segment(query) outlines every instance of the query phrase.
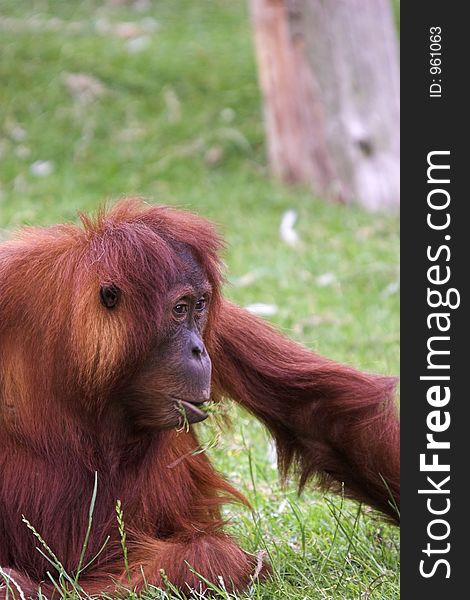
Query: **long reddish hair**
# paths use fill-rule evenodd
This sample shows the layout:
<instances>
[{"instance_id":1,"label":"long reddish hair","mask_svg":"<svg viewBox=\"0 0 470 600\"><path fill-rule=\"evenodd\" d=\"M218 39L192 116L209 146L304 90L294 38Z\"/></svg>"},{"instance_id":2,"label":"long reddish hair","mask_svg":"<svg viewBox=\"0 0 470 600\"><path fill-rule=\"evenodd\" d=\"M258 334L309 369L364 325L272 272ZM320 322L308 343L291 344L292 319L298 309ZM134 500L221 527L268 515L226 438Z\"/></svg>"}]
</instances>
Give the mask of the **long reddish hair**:
<instances>
[{"instance_id":1,"label":"long reddish hair","mask_svg":"<svg viewBox=\"0 0 470 600\"><path fill-rule=\"evenodd\" d=\"M36 541L21 519L24 514L71 573L77 568L88 523L89 501L96 471L98 475L98 491L85 563L100 554L83 577L85 590L100 592L113 586L111 578L124 580L115 510L116 500L121 500L127 527L132 583L138 589L146 582L161 584L161 569L182 588L200 583L187 566L187 561L212 582L222 575L238 589L247 585L255 569L255 561L223 532L220 505L228 500L244 501L243 496L217 473L204 454L192 452L199 446L194 431L156 430L141 436L131 435L121 407L111 400L113 391L127 381L146 357L152 336L163 323L163 300L175 274L182 268L180 247L187 248L196 258L212 287L211 309L204 340L213 361L213 398L232 397L265 423L277 443L282 474L292 468L298 473L301 488L315 474L324 487L344 485L347 495L366 502L396 521L399 488L398 425L391 378L366 374L321 357L285 338L270 326L221 298L220 239L211 224L196 216L172 208L151 206L129 199L93 219L81 214L82 228L71 225L24 229L16 238L0 244L0 567L11 569L26 591L32 594L51 566L36 548ZM123 308L111 315L96 302L99 286L114 283L123 291ZM110 541L99 554L102 544L109 535Z\"/></svg>"}]
</instances>

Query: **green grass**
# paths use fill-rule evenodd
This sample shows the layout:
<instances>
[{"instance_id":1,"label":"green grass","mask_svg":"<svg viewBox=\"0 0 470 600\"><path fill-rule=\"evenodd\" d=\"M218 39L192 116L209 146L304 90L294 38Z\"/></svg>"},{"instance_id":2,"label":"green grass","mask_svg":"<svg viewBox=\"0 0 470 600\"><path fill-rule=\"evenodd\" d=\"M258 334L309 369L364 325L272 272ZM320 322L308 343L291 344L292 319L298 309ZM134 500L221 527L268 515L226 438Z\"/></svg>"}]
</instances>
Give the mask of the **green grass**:
<instances>
[{"instance_id":1,"label":"green grass","mask_svg":"<svg viewBox=\"0 0 470 600\"><path fill-rule=\"evenodd\" d=\"M373 371L398 374L398 219L392 216L370 215L357 208L326 204L304 189L287 189L269 180L265 158L261 107L246 5L240 0L178 0L150 3L143 11L109 2L3 0L0 21L0 226L6 232L24 223L45 224L76 219L77 210L94 210L102 201L132 194L191 209L217 222L228 243L224 258L228 267L227 295L242 305L260 302L277 305L278 311L271 319L290 336L325 355ZM398 598L398 533L353 504L315 492L312 486L298 499L293 482L281 490L264 430L246 414L235 412L233 430L222 434L217 447L209 451L217 467L249 497L255 511L230 507L231 529L248 551L266 550L274 567L274 581L255 587L241 598L300 600L310 598ZM90 74L102 84L104 93L86 105L67 89L64 77L72 72ZM302 243L295 249L288 246L279 238L279 223L286 209L294 209L298 215L297 230ZM110 31L122 22L132 22L142 29L142 51L129 52L129 41ZM37 161L49 161L53 171L48 176L36 176L30 167ZM211 438L210 426L202 425L203 437ZM147 595L161 598L154 590Z\"/></svg>"}]
</instances>

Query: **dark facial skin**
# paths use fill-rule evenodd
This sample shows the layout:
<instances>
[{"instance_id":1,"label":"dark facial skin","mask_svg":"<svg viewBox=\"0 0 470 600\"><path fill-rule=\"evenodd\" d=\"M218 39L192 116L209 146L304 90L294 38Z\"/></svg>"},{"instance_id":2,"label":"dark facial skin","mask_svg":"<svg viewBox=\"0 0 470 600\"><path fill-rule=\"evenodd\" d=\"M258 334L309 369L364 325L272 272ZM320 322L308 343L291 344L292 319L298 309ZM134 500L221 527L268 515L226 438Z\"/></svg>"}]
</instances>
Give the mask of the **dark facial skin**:
<instances>
[{"instance_id":1,"label":"dark facial skin","mask_svg":"<svg viewBox=\"0 0 470 600\"><path fill-rule=\"evenodd\" d=\"M171 289L166 299L165 314L163 325L156 334L152 348L145 362L120 394L136 430L163 429L181 427L204 420L207 416L203 409L203 405L210 397L211 373L211 361L203 341L203 333L207 323L211 297L211 289L199 267L193 259L188 259L179 279Z\"/></svg>"}]
</instances>

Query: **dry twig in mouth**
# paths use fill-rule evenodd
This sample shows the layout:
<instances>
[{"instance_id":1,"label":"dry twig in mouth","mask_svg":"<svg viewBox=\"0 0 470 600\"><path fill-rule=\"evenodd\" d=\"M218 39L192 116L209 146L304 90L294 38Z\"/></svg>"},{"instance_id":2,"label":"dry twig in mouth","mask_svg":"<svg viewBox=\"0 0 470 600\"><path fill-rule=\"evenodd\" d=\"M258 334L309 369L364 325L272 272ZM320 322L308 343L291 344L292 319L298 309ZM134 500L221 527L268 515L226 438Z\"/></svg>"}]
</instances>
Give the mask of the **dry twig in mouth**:
<instances>
[{"instance_id":1,"label":"dry twig in mouth","mask_svg":"<svg viewBox=\"0 0 470 600\"><path fill-rule=\"evenodd\" d=\"M191 456L195 456L199 454L202 454L211 449L217 446L220 438L220 433L215 433L207 442L202 445L199 445L192 450L179 457L174 461L166 466L169 468L173 468L179 464L185 459ZM179 400L176 406L182 417L182 425L177 430L178 434L183 431L188 432L189 430L190 424L184 407ZM203 409L206 413L215 415L220 414L220 404L213 401L205 403Z\"/></svg>"},{"instance_id":2,"label":"dry twig in mouth","mask_svg":"<svg viewBox=\"0 0 470 600\"><path fill-rule=\"evenodd\" d=\"M205 444L201 446L201 445L197 446L192 450L179 457L174 461L166 466L170 469L174 468L184 460L189 457L194 456L201 454L214 447L218 444L220 438L220 434L218 433Z\"/></svg>"},{"instance_id":3,"label":"dry twig in mouth","mask_svg":"<svg viewBox=\"0 0 470 600\"><path fill-rule=\"evenodd\" d=\"M181 401L177 399L176 407L181 416L182 420L181 424L177 429L178 432L183 431L189 432L190 426L190 425L186 411Z\"/></svg>"},{"instance_id":4,"label":"dry twig in mouth","mask_svg":"<svg viewBox=\"0 0 470 600\"><path fill-rule=\"evenodd\" d=\"M197 449L196 447L190 454L194 456L205 452L208 450L217 446L220 438L220 433L217 433L203 445L199 445Z\"/></svg>"}]
</instances>

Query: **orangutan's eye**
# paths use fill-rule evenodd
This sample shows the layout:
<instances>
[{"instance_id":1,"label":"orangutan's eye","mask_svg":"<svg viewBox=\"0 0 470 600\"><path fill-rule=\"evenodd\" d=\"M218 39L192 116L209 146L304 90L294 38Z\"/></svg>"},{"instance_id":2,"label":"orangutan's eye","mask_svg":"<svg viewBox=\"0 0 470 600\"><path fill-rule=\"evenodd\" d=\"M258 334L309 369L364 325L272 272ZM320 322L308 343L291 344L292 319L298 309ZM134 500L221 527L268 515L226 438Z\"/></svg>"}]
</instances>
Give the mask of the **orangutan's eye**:
<instances>
[{"instance_id":1,"label":"orangutan's eye","mask_svg":"<svg viewBox=\"0 0 470 600\"><path fill-rule=\"evenodd\" d=\"M109 309L115 308L119 301L121 292L119 288L113 284L109 285L103 286L100 289L100 300L103 305L104 306Z\"/></svg>"},{"instance_id":2,"label":"orangutan's eye","mask_svg":"<svg viewBox=\"0 0 470 600\"><path fill-rule=\"evenodd\" d=\"M186 303L181 302L174 306L173 311L174 314L178 317L184 316L184 315L188 313L189 309L189 305Z\"/></svg>"},{"instance_id":3,"label":"orangutan's eye","mask_svg":"<svg viewBox=\"0 0 470 600\"><path fill-rule=\"evenodd\" d=\"M199 312L200 312L204 311L207 305L207 298L206 296L202 296L196 303L195 306L195 310Z\"/></svg>"}]
</instances>

